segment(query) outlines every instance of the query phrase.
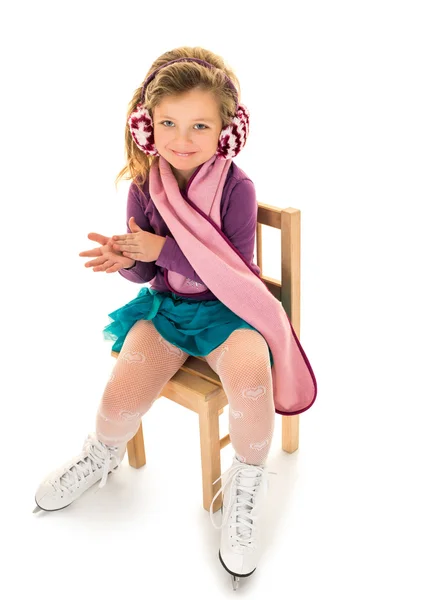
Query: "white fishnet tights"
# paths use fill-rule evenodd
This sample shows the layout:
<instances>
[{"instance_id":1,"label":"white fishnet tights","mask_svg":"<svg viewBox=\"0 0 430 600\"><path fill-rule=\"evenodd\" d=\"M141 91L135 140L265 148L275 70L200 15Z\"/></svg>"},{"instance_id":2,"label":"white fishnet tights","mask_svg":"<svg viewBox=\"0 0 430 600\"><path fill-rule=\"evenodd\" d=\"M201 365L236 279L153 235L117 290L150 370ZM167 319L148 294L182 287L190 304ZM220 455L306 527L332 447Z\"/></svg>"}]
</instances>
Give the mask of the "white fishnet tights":
<instances>
[{"instance_id":1,"label":"white fishnet tights","mask_svg":"<svg viewBox=\"0 0 430 600\"><path fill-rule=\"evenodd\" d=\"M262 335L258 331L247 329L237 329L231 333L227 340L205 357L209 365L219 376L229 402L229 432L232 445L238 459L249 464L263 464L268 456L272 439L274 428L275 411L273 397L273 388L268 345Z\"/></svg>"},{"instance_id":2,"label":"white fishnet tights","mask_svg":"<svg viewBox=\"0 0 430 600\"><path fill-rule=\"evenodd\" d=\"M124 456L126 444L136 433L143 415L148 411L166 384L187 359L189 355L166 340L159 334L151 321L142 319L136 322L129 331L113 368L111 376L105 388L96 417L96 432L99 440L110 446L120 445ZM264 337L254 329L236 329L226 341L204 358L220 378L229 401L229 430L231 442L238 458L249 464L263 464L268 455L273 434L275 413L269 351Z\"/></svg>"}]
</instances>

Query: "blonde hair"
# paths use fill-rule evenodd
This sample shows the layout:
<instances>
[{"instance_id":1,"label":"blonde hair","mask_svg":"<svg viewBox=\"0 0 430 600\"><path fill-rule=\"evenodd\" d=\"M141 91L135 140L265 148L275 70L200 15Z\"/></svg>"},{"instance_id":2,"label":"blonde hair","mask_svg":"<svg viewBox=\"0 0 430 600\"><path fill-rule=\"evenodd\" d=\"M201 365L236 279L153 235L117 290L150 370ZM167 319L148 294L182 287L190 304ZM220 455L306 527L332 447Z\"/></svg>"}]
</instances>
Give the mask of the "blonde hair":
<instances>
[{"instance_id":1,"label":"blonde hair","mask_svg":"<svg viewBox=\"0 0 430 600\"><path fill-rule=\"evenodd\" d=\"M133 179L141 190L152 164L157 157L148 155L139 149L132 137L128 124L128 119L141 99L142 86L151 73L164 64L175 59L187 57L201 59L213 65L217 69L213 69L191 61L174 63L161 70L148 85L145 92L144 103L153 119L154 109L166 96L177 95L196 88L213 93L214 97L218 102L223 127L227 126L235 114L236 106L235 92L226 84L224 74L230 78L237 91L237 102L240 103L240 84L234 73L220 56L204 48L183 46L166 52L154 61L141 85L136 89L127 109L125 132L125 145L126 165L118 174L115 180L115 187L123 179L128 180Z\"/></svg>"}]
</instances>

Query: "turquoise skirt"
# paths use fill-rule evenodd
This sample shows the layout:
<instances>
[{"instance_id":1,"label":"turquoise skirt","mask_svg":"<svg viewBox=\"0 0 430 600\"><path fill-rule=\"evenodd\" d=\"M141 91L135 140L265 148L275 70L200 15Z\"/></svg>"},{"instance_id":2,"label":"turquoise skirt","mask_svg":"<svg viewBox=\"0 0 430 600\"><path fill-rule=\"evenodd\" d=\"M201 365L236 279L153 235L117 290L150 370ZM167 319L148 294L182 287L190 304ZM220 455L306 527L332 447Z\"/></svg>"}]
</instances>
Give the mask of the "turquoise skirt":
<instances>
[{"instance_id":1,"label":"turquoise skirt","mask_svg":"<svg viewBox=\"0 0 430 600\"><path fill-rule=\"evenodd\" d=\"M139 319L152 320L154 326L163 338L192 356L206 356L226 340L234 330L242 328L258 330L237 315L219 300L196 301L192 302L171 292L161 292L149 287L141 287L136 298L108 315L111 321L103 330L104 339L116 341L112 347L112 351L119 352L130 329ZM268 345L271 363L273 367L273 359L272 354Z\"/></svg>"}]
</instances>

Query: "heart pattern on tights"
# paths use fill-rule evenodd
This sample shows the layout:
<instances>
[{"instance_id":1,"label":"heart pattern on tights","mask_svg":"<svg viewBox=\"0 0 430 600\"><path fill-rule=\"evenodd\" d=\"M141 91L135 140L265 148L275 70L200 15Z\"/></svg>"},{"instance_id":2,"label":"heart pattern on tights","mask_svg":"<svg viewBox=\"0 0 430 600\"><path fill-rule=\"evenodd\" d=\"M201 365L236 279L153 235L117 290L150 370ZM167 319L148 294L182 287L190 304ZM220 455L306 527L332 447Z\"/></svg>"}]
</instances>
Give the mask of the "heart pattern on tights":
<instances>
[{"instance_id":1,"label":"heart pattern on tights","mask_svg":"<svg viewBox=\"0 0 430 600\"><path fill-rule=\"evenodd\" d=\"M235 419L241 418L243 417L243 413L241 411L237 411L232 409L230 411L230 415Z\"/></svg>"},{"instance_id":2,"label":"heart pattern on tights","mask_svg":"<svg viewBox=\"0 0 430 600\"><path fill-rule=\"evenodd\" d=\"M171 344L161 336L159 338L159 342L167 349L169 353L175 355L179 357L183 355L183 351L175 345Z\"/></svg>"},{"instance_id":3,"label":"heart pattern on tights","mask_svg":"<svg viewBox=\"0 0 430 600\"><path fill-rule=\"evenodd\" d=\"M131 421L136 419L140 417L140 413L139 412L133 413L129 411L125 410L124 411L120 411L120 415L122 420L127 421Z\"/></svg>"},{"instance_id":4,"label":"heart pattern on tights","mask_svg":"<svg viewBox=\"0 0 430 600\"><path fill-rule=\"evenodd\" d=\"M145 361L146 359L145 355L141 352L131 352L129 351L122 355L122 359L129 363L140 363Z\"/></svg>"},{"instance_id":5,"label":"heart pattern on tights","mask_svg":"<svg viewBox=\"0 0 430 600\"><path fill-rule=\"evenodd\" d=\"M242 396L249 398L256 399L265 394L267 389L263 386L257 386L259 387L252 388L248 388L242 391Z\"/></svg>"},{"instance_id":6,"label":"heart pattern on tights","mask_svg":"<svg viewBox=\"0 0 430 600\"><path fill-rule=\"evenodd\" d=\"M268 445L268 441L267 439L261 442L257 442L250 444L250 448L252 449L259 450L263 449L264 447Z\"/></svg>"}]
</instances>

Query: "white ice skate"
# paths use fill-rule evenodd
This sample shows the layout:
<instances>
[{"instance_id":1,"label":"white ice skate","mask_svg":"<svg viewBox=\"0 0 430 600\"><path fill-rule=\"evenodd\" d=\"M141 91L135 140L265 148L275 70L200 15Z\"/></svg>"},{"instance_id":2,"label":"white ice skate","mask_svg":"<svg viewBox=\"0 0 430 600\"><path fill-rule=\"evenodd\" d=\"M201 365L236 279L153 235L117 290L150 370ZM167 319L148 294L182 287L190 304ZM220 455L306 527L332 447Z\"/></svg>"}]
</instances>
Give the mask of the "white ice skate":
<instances>
[{"instance_id":1,"label":"white ice skate","mask_svg":"<svg viewBox=\"0 0 430 600\"><path fill-rule=\"evenodd\" d=\"M36 491L35 500L37 505L32 513L36 513L42 510L47 511L53 511L62 509L68 506L95 483L101 479L100 488L105 485L109 473L114 472L120 465L126 451L126 444L114 447L108 446L98 440L94 432L87 435L81 453L47 476Z\"/></svg>"},{"instance_id":2,"label":"white ice skate","mask_svg":"<svg viewBox=\"0 0 430 600\"><path fill-rule=\"evenodd\" d=\"M222 475L224 481L222 486L213 499L210 508L210 516L212 523L216 529L222 529L219 556L222 565L232 577L233 590L237 589L241 577L247 577L255 571L261 553L259 520L268 486L267 477L268 473L265 465L260 466L252 465L239 461L235 456L232 464L228 471ZM216 497L223 492L223 503L221 508L222 522L220 526L215 525L213 514L213 505Z\"/></svg>"}]
</instances>

